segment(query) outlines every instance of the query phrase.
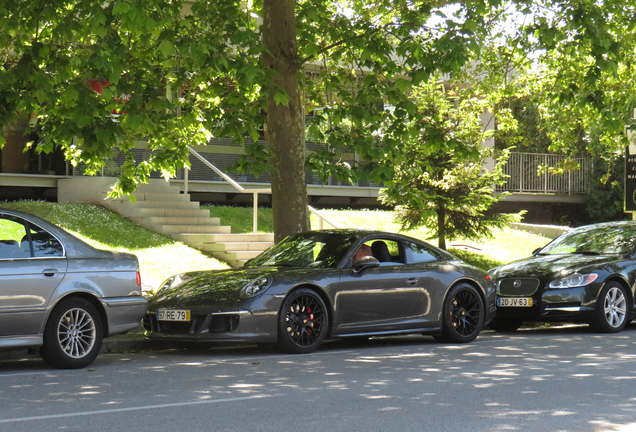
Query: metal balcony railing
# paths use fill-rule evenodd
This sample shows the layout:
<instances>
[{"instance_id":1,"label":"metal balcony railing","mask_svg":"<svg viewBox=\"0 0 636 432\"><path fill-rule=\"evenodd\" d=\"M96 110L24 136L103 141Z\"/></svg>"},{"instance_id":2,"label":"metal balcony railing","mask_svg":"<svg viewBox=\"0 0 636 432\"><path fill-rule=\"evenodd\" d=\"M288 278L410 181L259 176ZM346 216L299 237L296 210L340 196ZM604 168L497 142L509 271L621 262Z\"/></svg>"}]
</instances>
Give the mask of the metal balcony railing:
<instances>
[{"instance_id":1,"label":"metal balcony railing","mask_svg":"<svg viewBox=\"0 0 636 432\"><path fill-rule=\"evenodd\" d=\"M593 166L592 158L576 158L575 160L580 166L579 170L567 171L562 174L554 174L547 172L539 172L538 167L542 166L555 167L568 157L562 155L527 153L511 153L508 161L504 168L504 173L509 176L505 184L497 187L497 191L504 191L520 193L539 193L552 194L556 193L583 194L588 190L591 171Z\"/></svg>"}]
</instances>

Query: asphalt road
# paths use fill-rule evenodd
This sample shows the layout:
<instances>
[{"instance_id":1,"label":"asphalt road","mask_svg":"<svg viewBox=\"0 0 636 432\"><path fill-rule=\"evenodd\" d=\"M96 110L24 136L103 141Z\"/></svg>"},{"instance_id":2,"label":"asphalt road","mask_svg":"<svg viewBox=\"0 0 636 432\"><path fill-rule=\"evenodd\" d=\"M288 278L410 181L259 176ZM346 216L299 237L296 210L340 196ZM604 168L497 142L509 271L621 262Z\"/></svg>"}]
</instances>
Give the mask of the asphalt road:
<instances>
[{"instance_id":1,"label":"asphalt road","mask_svg":"<svg viewBox=\"0 0 636 432\"><path fill-rule=\"evenodd\" d=\"M636 431L636 324L631 324L626 331L613 335L591 334L586 327L526 330L505 336L488 331L468 345L444 345L422 336L376 339L366 342L332 341L312 355L285 355L252 347L228 347L196 352L180 349L132 353L102 354L90 368L73 371L52 370L35 357L0 361L0 431L291 431L314 432L349 431Z\"/></svg>"}]
</instances>

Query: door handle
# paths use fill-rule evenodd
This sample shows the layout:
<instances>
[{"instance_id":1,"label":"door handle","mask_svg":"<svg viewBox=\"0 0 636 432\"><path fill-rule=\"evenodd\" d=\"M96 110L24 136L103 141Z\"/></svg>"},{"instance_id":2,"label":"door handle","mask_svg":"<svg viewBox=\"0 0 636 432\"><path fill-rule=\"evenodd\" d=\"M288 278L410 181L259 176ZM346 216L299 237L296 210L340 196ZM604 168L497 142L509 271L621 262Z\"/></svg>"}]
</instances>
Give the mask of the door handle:
<instances>
[{"instance_id":1,"label":"door handle","mask_svg":"<svg viewBox=\"0 0 636 432\"><path fill-rule=\"evenodd\" d=\"M42 272L42 274L46 277L54 277L58 271L57 269L44 269Z\"/></svg>"},{"instance_id":2,"label":"door handle","mask_svg":"<svg viewBox=\"0 0 636 432\"><path fill-rule=\"evenodd\" d=\"M405 281L410 285L416 285L418 281L418 278L409 278Z\"/></svg>"}]
</instances>

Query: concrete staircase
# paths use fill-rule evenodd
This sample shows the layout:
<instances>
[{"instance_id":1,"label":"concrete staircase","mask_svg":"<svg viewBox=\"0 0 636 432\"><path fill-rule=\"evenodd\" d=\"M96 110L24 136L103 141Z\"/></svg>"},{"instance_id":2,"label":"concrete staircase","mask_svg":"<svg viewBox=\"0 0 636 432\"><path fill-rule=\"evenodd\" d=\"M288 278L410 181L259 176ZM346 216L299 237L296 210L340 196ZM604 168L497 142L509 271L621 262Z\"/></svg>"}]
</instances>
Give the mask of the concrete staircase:
<instances>
[{"instance_id":1,"label":"concrete staircase","mask_svg":"<svg viewBox=\"0 0 636 432\"><path fill-rule=\"evenodd\" d=\"M101 203L130 220L148 229L171 237L210 254L234 267L242 266L245 261L256 256L274 244L273 234L231 234L231 227L221 225L220 219L210 217L208 210L201 209L199 203L190 201L189 195L181 194L179 186L170 186L166 181L152 178L148 184L140 185L134 194L135 202L131 202L128 197L113 199L104 199L109 189L112 179L102 187L98 177L94 179L92 187L94 193L98 189Z\"/></svg>"}]
</instances>

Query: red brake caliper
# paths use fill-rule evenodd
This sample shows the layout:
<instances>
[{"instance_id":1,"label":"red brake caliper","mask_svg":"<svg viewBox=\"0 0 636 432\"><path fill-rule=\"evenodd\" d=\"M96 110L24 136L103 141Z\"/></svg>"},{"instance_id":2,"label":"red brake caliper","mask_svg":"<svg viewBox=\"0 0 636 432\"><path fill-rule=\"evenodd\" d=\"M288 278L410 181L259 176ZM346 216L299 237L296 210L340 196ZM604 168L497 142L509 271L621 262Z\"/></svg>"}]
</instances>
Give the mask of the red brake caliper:
<instances>
[{"instance_id":1,"label":"red brake caliper","mask_svg":"<svg viewBox=\"0 0 636 432\"><path fill-rule=\"evenodd\" d=\"M307 311L309 314L308 318L309 320L308 324L310 325L308 326L313 328L314 324L314 322L313 324L314 316L310 307L308 307ZM312 332L310 328L307 328L307 333L309 334L313 333Z\"/></svg>"}]
</instances>

